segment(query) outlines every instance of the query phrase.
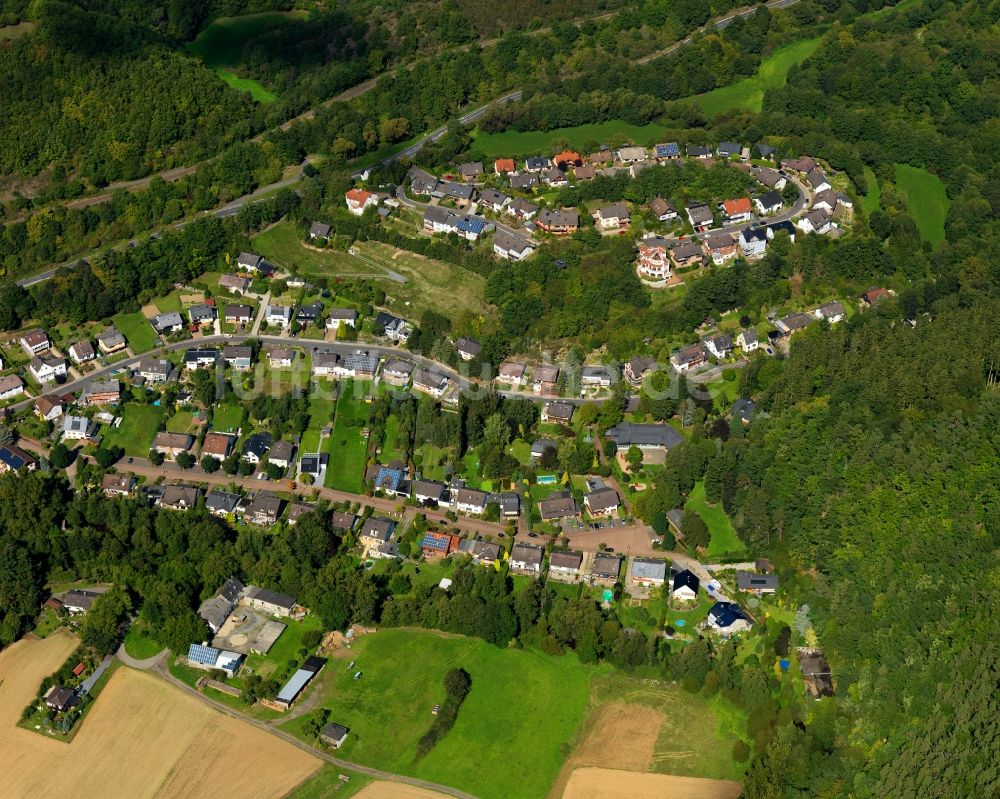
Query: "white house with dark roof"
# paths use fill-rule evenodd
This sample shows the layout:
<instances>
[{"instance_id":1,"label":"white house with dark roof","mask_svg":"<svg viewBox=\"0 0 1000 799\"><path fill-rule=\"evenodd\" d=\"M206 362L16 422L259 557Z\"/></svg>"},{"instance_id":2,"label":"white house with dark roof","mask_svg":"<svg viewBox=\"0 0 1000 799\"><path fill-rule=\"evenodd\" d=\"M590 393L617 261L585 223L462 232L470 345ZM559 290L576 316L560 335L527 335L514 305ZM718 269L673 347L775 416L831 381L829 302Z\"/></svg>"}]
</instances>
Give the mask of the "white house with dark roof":
<instances>
[{"instance_id":1,"label":"white house with dark roof","mask_svg":"<svg viewBox=\"0 0 1000 799\"><path fill-rule=\"evenodd\" d=\"M93 347L89 341L84 340L75 343L69 347L68 351L71 359L76 363L79 364L92 360L97 356Z\"/></svg>"},{"instance_id":2,"label":"white house with dark roof","mask_svg":"<svg viewBox=\"0 0 1000 799\"><path fill-rule=\"evenodd\" d=\"M466 337L461 337L455 341L455 349L461 359L465 361L471 361L481 353L481 344L476 340Z\"/></svg>"},{"instance_id":3,"label":"white house with dark roof","mask_svg":"<svg viewBox=\"0 0 1000 799\"><path fill-rule=\"evenodd\" d=\"M846 317L846 312L842 303L838 301L832 301L816 308L813 312L814 316L818 319L828 321L831 325L841 321Z\"/></svg>"},{"instance_id":4,"label":"white house with dark roof","mask_svg":"<svg viewBox=\"0 0 1000 799\"><path fill-rule=\"evenodd\" d=\"M736 343L744 353L749 353L757 350L760 345L760 341L756 332L753 328L749 328L740 332L737 337Z\"/></svg>"},{"instance_id":5,"label":"white house with dark roof","mask_svg":"<svg viewBox=\"0 0 1000 799\"><path fill-rule=\"evenodd\" d=\"M329 310L326 325L327 329L336 330L343 325L355 327L359 315L355 309L347 307L334 307Z\"/></svg>"},{"instance_id":6,"label":"white house with dark roof","mask_svg":"<svg viewBox=\"0 0 1000 799\"><path fill-rule=\"evenodd\" d=\"M502 259L521 261L536 251L534 245L526 239L499 230L493 237L493 252Z\"/></svg>"}]
</instances>

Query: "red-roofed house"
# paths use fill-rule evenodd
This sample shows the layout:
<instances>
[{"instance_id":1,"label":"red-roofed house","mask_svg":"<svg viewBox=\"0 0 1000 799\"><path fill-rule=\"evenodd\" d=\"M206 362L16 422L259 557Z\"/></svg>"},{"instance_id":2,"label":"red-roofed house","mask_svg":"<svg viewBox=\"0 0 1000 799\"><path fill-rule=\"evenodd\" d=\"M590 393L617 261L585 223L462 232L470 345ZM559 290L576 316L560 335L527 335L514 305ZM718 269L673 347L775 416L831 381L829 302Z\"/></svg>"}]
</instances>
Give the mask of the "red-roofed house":
<instances>
[{"instance_id":1,"label":"red-roofed house","mask_svg":"<svg viewBox=\"0 0 1000 799\"><path fill-rule=\"evenodd\" d=\"M579 153L572 151L564 151L553 156L553 161L556 167L564 170L570 167L583 166L582 158Z\"/></svg>"},{"instance_id":2,"label":"red-roofed house","mask_svg":"<svg viewBox=\"0 0 1000 799\"><path fill-rule=\"evenodd\" d=\"M726 224L737 224L751 221L752 215L752 205L749 198L738 198L724 201L721 206L726 218L725 220Z\"/></svg>"},{"instance_id":3,"label":"red-roofed house","mask_svg":"<svg viewBox=\"0 0 1000 799\"><path fill-rule=\"evenodd\" d=\"M509 158L503 158L499 159L496 159L494 166L495 172L497 175L515 172L516 168L515 160Z\"/></svg>"},{"instance_id":4,"label":"red-roofed house","mask_svg":"<svg viewBox=\"0 0 1000 799\"><path fill-rule=\"evenodd\" d=\"M361 216L367 208L377 206L377 198L370 192L360 189L352 189L345 193L345 198L348 209L354 215Z\"/></svg>"},{"instance_id":5,"label":"red-roofed house","mask_svg":"<svg viewBox=\"0 0 1000 799\"><path fill-rule=\"evenodd\" d=\"M460 539L458 536L450 535L442 533L429 532L424 535L421 543L422 553L426 556L430 556L445 557L457 549Z\"/></svg>"}]
</instances>

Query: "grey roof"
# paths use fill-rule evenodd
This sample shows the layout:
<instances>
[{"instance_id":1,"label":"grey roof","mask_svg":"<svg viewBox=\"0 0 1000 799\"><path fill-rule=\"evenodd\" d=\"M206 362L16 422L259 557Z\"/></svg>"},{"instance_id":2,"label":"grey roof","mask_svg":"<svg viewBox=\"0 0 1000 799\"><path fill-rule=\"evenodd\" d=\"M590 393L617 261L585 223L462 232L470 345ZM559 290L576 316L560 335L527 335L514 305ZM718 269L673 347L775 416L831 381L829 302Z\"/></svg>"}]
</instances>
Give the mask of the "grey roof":
<instances>
[{"instance_id":1,"label":"grey roof","mask_svg":"<svg viewBox=\"0 0 1000 799\"><path fill-rule=\"evenodd\" d=\"M463 337L456 340L455 345L456 350L461 353L465 353L473 357L477 356L481 351L481 344L472 338Z\"/></svg>"},{"instance_id":2,"label":"grey roof","mask_svg":"<svg viewBox=\"0 0 1000 799\"><path fill-rule=\"evenodd\" d=\"M335 511L331 515L330 522L332 528L347 531L352 530L358 518L355 514L347 512Z\"/></svg>"},{"instance_id":3,"label":"grey roof","mask_svg":"<svg viewBox=\"0 0 1000 799\"><path fill-rule=\"evenodd\" d=\"M633 558L631 563L630 576L635 579L665 580L667 565L665 560L650 558Z\"/></svg>"},{"instance_id":4,"label":"grey roof","mask_svg":"<svg viewBox=\"0 0 1000 799\"><path fill-rule=\"evenodd\" d=\"M280 440L273 443L270 450L269 459L272 460L286 461L291 460L294 454L294 445L286 441Z\"/></svg>"},{"instance_id":5,"label":"grey roof","mask_svg":"<svg viewBox=\"0 0 1000 799\"><path fill-rule=\"evenodd\" d=\"M731 233L723 232L709 234L704 240L709 249L713 250L726 248L734 245L735 241Z\"/></svg>"},{"instance_id":6,"label":"grey roof","mask_svg":"<svg viewBox=\"0 0 1000 799\"><path fill-rule=\"evenodd\" d=\"M342 307L334 307L329 309L328 318L342 320L354 320L358 318L358 313L354 308Z\"/></svg>"},{"instance_id":7,"label":"grey roof","mask_svg":"<svg viewBox=\"0 0 1000 799\"><path fill-rule=\"evenodd\" d=\"M823 171L817 168L811 171L807 174L806 178L811 187L815 189L819 186L829 182Z\"/></svg>"},{"instance_id":8,"label":"grey roof","mask_svg":"<svg viewBox=\"0 0 1000 799\"><path fill-rule=\"evenodd\" d=\"M578 570L582 563L582 552L568 551L553 551L550 556L550 568L554 568Z\"/></svg>"},{"instance_id":9,"label":"grey roof","mask_svg":"<svg viewBox=\"0 0 1000 799\"><path fill-rule=\"evenodd\" d=\"M209 511L214 512L232 513L239 505L242 499L241 495L226 492L219 489L215 489L206 496L205 506Z\"/></svg>"},{"instance_id":10,"label":"grey roof","mask_svg":"<svg viewBox=\"0 0 1000 799\"><path fill-rule=\"evenodd\" d=\"M189 315L192 321L196 322L200 320L214 320L215 316L215 307L203 303L192 306L189 310Z\"/></svg>"},{"instance_id":11,"label":"grey roof","mask_svg":"<svg viewBox=\"0 0 1000 799\"><path fill-rule=\"evenodd\" d=\"M693 239L689 239L680 241L671 247L675 259L679 261L685 261L691 258L704 258L704 254L698 241Z\"/></svg>"},{"instance_id":12,"label":"grey roof","mask_svg":"<svg viewBox=\"0 0 1000 799\"><path fill-rule=\"evenodd\" d=\"M493 205L503 205L511 198L506 194L494 188L489 188L482 191L481 198L483 202Z\"/></svg>"},{"instance_id":13,"label":"grey roof","mask_svg":"<svg viewBox=\"0 0 1000 799\"><path fill-rule=\"evenodd\" d=\"M160 504L170 507L178 506L188 508L194 507L200 494L200 489L194 486L180 485L170 485L164 487L163 493L160 500Z\"/></svg>"},{"instance_id":14,"label":"grey roof","mask_svg":"<svg viewBox=\"0 0 1000 799\"><path fill-rule=\"evenodd\" d=\"M759 339L755 329L749 328L741 332L742 339L748 344L752 344L758 341Z\"/></svg>"},{"instance_id":15,"label":"grey roof","mask_svg":"<svg viewBox=\"0 0 1000 799\"><path fill-rule=\"evenodd\" d=\"M718 334L716 335L705 339L705 343L710 343L714 346L716 350L728 350L733 348L733 341L731 336L727 334Z\"/></svg>"},{"instance_id":16,"label":"grey roof","mask_svg":"<svg viewBox=\"0 0 1000 799\"><path fill-rule=\"evenodd\" d=\"M540 517L544 520L558 519L577 515L578 509L575 501L572 496L560 495L553 494L538 503Z\"/></svg>"},{"instance_id":17,"label":"grey roof","mask_svg":"<svg viewBox=\"0 0 1000 799\"><path fill-rule=\"evenodd\" d=\"M621 555L600 552L595 555L591 570L592 575L599 578L610 579L617 578L620 570L621 560Z\"/></svg>"},{"instance_id":18,"label":"grey roof","mask_svg":"<svg viewBox=\"0 0 1000 799\"><path fill-rule=\"evenodd\" d=\"M571 419L575 409L573 405L566 402L554 401L547 404L545 408L548 418L553 419L562 419L568 421Z\"/></svg>"},{"instance_id":19,"label":"grey roof","mask_svg":"<svg viewBox=\"0 0 1000 799\"><path fill-rule=\"evenodd\" d=\"M253 351L251 346L226 345L223 350L223 357L225 360L246 359L252 358Z\"/></svg>"},{"instance_id":20,"label":"grey roof","mask_svg":"<svg viewBox=\"0 0 1000 799\"><path fill-rule=\"evenodd\" d=\"M412 487L413 495L425 497L435 500L439 500L443 497L446 490L446 485L438 481L428 480L418 480L413 482Z\"/></svg>"},{"instance_id":21,"label":"grey roof","mask_svg":"<svg viewBox=\"0 0 1000 799\"><path fill-rule=\"evenodd\" d=\"M539 224L554 227L566 227L579 225L579 213L574 210L549 210L547 209L540 212L538 219Z\"/></svg>"},{"instance_id":22,"label":"grey roof","mask_svg":"<svg viewBox=\"0 0 1000 799\"><path fill-rule=\"evenodd\" d=\"M463 183L447 182L438 187L445 195L456 199L471 200L475 193L475 187Z\"/></svg>"},{"instance_id":23,"label":"grey roof","mask_svg":"<svg viewBox=\"0 0 1000 799\"><path fill-rule=\"evenodd\" d=\"M248 318L253 316L253 309L251 306L244 304L228 304L225 309L225 318Z\"/></svg>"},{"instance_id":24,"label":"grey roof","mask_svg":"<svg viewBox=\"0 0 1000 799\"><path fill-rule=\"evenodd\" d=\"M751 572L739 570L736 575L738 589L742 591L759 590L776 590L779 584L779 580L778 576L773 574L767 575L756 574Z\"/></svg>"},{"instance_id":25,"label":"grey roof","mask_svg":"<svg viewBox=\"0 0 1000 799\"><path fill-rule=\"evenodd\" d=\"M598 209L597 213L603 218L628 218L630 215L628 208L622 203L616 203Z\"/></svg>"},{"instance_id":26,"label":"grey roof","mask_svg":"<svg viewBox=\"0 0 1000 799\"><path fill-rule=\"evenodd\" d=\"M488 493L477 489L461 488L456 492L455 499L457 505L467 505L477 507L485 507L489 496Z\"/></svg>"},{"instance_id":27,"label":"grey roof","mask_svg":"<svg viewBox=\"0 0 1000 799\"><path fill-rule=\"evenodd\" d=\"M713 213L710 207L702 203L698 203L687 206L686 210L690 219L695 224L701 224L712 221L714 217Z\"/></svg>"},{"instance_id":28,"label":"grey roof","mask_svg":"<svg viewBox=\"0 0 1000 799\"><path fill-rule=\"evenodd\" d=\"M845 314L845 309L843 305L840 301L833 301L828 303L821 305L817 310L823 318L830 318L836 316L841 316Z\"/></svg>"},{"instance_id":29,"label":"grey roof","mask_svg":"<svg viewBox=\"0 0 1000 799\"><path fill-rule=\"evenodd\" d=\"M683 437L672 426L665 424L639 424L627 422L622 422L607 431L607 437L615 441L619 447L627 447L632 445L643 446L660 446L670 449L684 442Z\"/></svg>"},{"instance_id":30,"label":"grey roof","mask_svg":"<svg viewBox=\"0 0 1000 799\"><path fill-rule=\"evenodd\" d=\"M517 561L529 564L541 565L544 554L544 549L536 545L524 543L516 543L512 549L510 557L510 561Z\"/></svg>"},{"instance_id":31,"label":"grey roof","mask_svg":"<svg viewBox=\"0 0 1000 799\"><path fill-rule=\"evenodd\" d=\"M276 519L280 512L284 501L279 497L265 492L260 492L255 496L248 509L252 515L260 515Z\"/></svg>"},{"instance_id":32,"label":"grey roof","mask_svg":"<svg viewBox=\"0 0 1000 799\"><path fill-rule=\"evenodd\" d=\"M336 741L343 739L349 732L349 728L343 725L336 723L328 723L322 727L321 732L320 730L321 737Z\"/></svg>"},{"instance_id":33,"label":"grey roof","mask_svg":"<svg viewBox=\"0 0 1000 799\"><path fill-rule=\"evenodd\" d=\"M538 185L538 177L534 174L529 173L527 174L510 175L510 181L512 188L523 190L529 189Z\"/></svg>"},{"instance_id":34,"label":"grey roof","mask_svg":"<svg viewBox=\"0 0 1000 799\"><path fill-rule=\"evenodd\" d=\"M309 231L310 235L326 238L328 237L332 229L331 225L318 221L316 221L311 224Z\"/></svg>"},{"instance_id":35,"label":"grey roof","mask_svg":"<svg viewBox=\"0 0 1000 799\"><path fill-rule=\"evenodd\" d=\"M364 523L359 533L359 537L376 539L382 541L387 541L391 538L396 525L395 521L382 517L373 517L368 518Z\"/></svg>"},{"instance_id":36,"label":"grey roof","mask_svg":"<svg viewBox=\"0 0 1000 799\"><path fill-rule=\"evenodd\" d=\"M494 246L508 252L512 252L522 253L527 250L534 249L533 245L525 239L502 231L495 232L493 240Z\"/></svg>"},{"instance_id":37,"label":"grey roof","mask_svg":"<svg viewBox=\"0 0 1000 799\"><path fill-rule=\"evenodd\" d=\"M585 501L591 512L595 512L617 508L620 502L617 492L611 488L601 488L586 495Z\"/></svg>"},{"instance_id":38,"label":"grey roof","mask_svg":"<svg viewBox=\"0 0 1000 799\"><path fill-rule=\"evenodd\" d=\"M245 586L239 579L230 577L223 585L219 592L219 595L235 603Z\"/></svg>"},{"instance_id":39,"label":"grey roof","mask_svg":"<svg viewBox=\"0 0 1000 799\"><path fill-rule=\"evenodd\" d=\"M782 197L780 193L772 190L764 193L756 198L764 208L769 208L775 206L780 206L782 203Z\"/></svg>"},{"instance_id":40,"label":"grey roof","mask_svg":"<svg viewBox=\"0 0 1000 799\"><path fill-rule=\"evenodd\" d=\"M259 587L252 587L247 596L252 599L274 605L282 608L293 609L295 602L295 598L270 589Z\"/></svg>"},{"instance_id":41,"label":"grey roof","mask_svg":"<svg viewBox=\"0 0 1000 799\"><path fill-rule=\"evenodd\" d=\"M387 362L383 367L383 373L389 372L408 375L412 373L415 365L410 362L397 359L394 359Z\"/></svg>"},{"instance_id":42,"label":"grey roof","mask_svg":"<svg viewBox=\"0 0 1000 799\"><path fill-rule=\"evenodd\" d=\"M157 331L161 331L170 328L178 326L183 326L183 320L179 312L168 312L156 316L150 320L152 325Z\"/></svg>"}]
</instances>

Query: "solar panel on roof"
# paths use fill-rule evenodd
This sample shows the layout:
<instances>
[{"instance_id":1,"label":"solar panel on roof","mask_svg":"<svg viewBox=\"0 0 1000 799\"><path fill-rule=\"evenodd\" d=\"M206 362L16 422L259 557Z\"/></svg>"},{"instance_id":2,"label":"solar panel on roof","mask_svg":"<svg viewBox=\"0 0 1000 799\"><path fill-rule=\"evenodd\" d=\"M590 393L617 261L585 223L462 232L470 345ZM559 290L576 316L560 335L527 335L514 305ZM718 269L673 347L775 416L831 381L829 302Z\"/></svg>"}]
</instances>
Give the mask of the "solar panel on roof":
<instances>
[{"instance_id":1,"label":"solar panel on roof","mask_svg":"<svg viewBox=\"0 0 1000 799\"><path fill-rule=\"evenodd\" d=\"M220 650L207 646L196 644L191 644L189 648L188 660L205 665L214 666L217 662Z\"/></svg>"}]
</instances>

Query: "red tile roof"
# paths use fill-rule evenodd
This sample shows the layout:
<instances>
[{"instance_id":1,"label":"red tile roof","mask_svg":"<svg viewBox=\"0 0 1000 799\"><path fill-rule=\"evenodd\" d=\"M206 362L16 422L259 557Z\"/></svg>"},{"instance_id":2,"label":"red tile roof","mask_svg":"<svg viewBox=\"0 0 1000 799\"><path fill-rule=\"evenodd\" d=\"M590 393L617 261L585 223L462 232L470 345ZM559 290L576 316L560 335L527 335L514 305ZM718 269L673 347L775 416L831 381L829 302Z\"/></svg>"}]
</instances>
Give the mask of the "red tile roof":
<instances>
[{"instance_id":1,"label":"red tile roof","mask_svg":"<svg viewBox=\"0 0 1000 799\"><path fill-rule=\"evenodd\" d=\"M740 198L732 200L726 200L723 204L725 212L728 216L735 216L751 212L751 202L749 198Z\"/></svg>"}]
</instances>

